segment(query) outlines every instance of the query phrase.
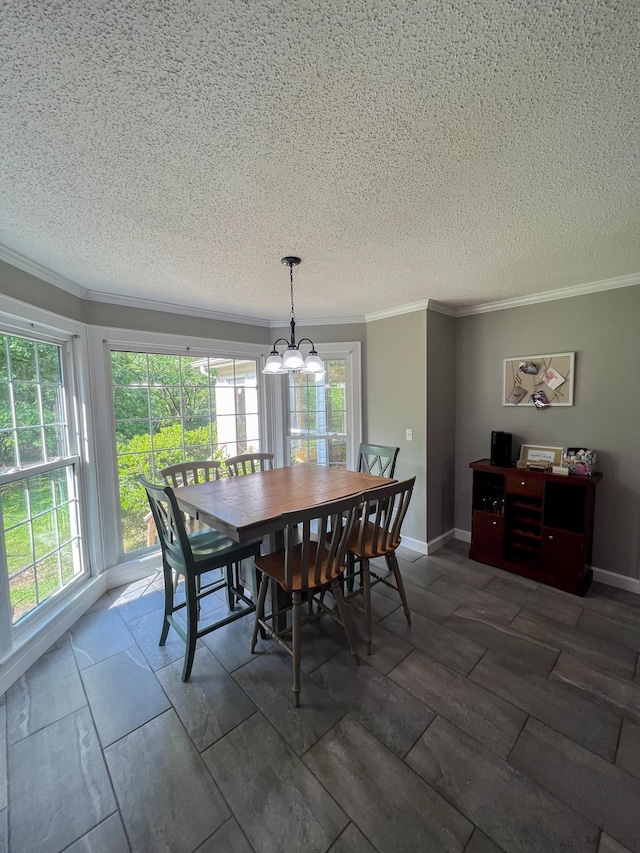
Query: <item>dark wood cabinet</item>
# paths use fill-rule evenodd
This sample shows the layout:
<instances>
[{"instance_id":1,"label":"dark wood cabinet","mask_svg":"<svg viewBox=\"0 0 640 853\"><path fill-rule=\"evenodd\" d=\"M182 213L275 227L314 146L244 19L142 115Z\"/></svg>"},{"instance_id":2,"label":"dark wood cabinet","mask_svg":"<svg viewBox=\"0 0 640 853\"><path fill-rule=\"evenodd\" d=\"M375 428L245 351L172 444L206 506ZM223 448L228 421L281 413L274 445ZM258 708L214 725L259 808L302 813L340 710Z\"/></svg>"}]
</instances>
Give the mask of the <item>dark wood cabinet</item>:
<instances>
[{"instance_id":1,"label":"dark wood cabinet","mask_svg":"<svg viewBox=\"0 0 640 853\"><path fill-rule=\"evenodd\" d=\"M580 595L585 594L592 580L591 559L595 488L603 475L595 474L591 477L564 476L521 469L492 466L489 460L480 460L469 465L473 471L471 559L523 575Z\"/></svg>"}]
</instances>

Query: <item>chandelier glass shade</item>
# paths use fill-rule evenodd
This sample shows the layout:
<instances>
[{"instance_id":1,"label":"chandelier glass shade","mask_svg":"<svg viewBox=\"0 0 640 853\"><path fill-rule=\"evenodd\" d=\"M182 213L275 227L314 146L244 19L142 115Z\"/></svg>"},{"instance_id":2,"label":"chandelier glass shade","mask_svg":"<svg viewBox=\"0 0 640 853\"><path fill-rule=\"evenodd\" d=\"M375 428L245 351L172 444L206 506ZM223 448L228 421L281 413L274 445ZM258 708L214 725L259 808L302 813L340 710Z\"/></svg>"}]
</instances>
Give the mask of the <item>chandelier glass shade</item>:
<instances>
[{"instance_id":1,"label":"chandelier glass shade","mask_svg":"<svg viewBox=\"0 0 640 853\"><path fill-rule=\"evenodd\" d=\"M292 372L298 372L319 375L325 373L324 364L317 352L314 343L308 338L303 338L296 344L295 329L295 317L293 287L293 267L301 264L301 259L293 256L282 257L282 263L290 268L290 277L291 306L290 317L290 340L280 338L276 340L266 361L262 372L266 374L282 374ZM309 354L305 357L298 347L304 343L309 344L311 348ZM286 346L281 356L277 348L282 343Z\"/></svg>"}]
</instances>

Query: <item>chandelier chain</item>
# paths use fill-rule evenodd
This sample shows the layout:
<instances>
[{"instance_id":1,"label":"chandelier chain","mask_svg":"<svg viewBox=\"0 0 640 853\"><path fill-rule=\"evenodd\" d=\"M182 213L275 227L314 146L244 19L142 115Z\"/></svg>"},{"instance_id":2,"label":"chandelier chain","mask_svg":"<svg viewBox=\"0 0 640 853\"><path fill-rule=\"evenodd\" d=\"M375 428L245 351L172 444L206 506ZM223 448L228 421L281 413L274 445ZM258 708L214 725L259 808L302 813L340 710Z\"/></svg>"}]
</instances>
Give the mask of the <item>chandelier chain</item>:
<instances>
[{"instance_id":1,"label":"chandelier chain","mask_svg":"<svg viewBox=\"0 0 640 853\"><path fill-rule=\"evenodd\" d=\"M289 264L290 272L290 282L291 304L291 310L290 315L291 319L295 319L294 301L293 280L293 264Z\"/></svg>"}]
</instances>

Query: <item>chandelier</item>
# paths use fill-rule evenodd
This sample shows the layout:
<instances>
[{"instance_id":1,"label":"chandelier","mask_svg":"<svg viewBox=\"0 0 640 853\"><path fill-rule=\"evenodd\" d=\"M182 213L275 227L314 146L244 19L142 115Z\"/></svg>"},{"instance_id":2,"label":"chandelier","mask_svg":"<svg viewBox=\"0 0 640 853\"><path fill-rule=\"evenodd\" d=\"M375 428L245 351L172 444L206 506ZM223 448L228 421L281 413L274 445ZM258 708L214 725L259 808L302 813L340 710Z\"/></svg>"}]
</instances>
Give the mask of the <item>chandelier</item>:
<instances>
[{"instance_id":1,"label":"chandelier","mask_svg":"<svg viewBox=\"0 0 640 853\"><path fill-rule=\"evenodd\" d=\"M295 371L312 374L324 374L325 370L323 362L319 356L312 341L308 338L301 339L298 344L307 343L311 345L311 350L305 358L301 352L295 338L295 318L293 284L293 267L299 265L302 260L298 257L288 256L281 259L282 263L290 269L290 277L291 308L290 315L290 341L280 338L276 340L264 367L262 372L266 374L281 374ZM282 356L278 353L277 346L282 343L287 345Z\"/></svg>"}]
</instances>

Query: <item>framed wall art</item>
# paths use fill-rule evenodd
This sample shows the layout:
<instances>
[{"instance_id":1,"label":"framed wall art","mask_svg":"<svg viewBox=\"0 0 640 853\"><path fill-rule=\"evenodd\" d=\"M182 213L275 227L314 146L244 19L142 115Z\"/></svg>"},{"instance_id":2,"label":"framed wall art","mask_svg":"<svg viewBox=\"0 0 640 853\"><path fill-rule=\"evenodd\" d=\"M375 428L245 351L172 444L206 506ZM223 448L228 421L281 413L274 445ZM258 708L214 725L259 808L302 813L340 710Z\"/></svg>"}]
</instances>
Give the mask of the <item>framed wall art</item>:
<instances>
[{"instance_id":1,"label":"framed wall art","mask_svg":"<svg viewBox=\"0 0 640 853\"><path fill-rule=\"evenodd\" d=\"M558 406L572 406L574 395L575 352L566 352L541 355L530 355L507 358L503 360L503 406L531 406L539 409Z\"/></svg>"}]
</instances>

